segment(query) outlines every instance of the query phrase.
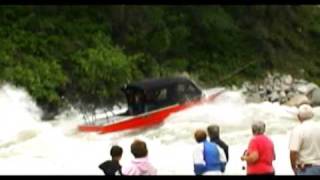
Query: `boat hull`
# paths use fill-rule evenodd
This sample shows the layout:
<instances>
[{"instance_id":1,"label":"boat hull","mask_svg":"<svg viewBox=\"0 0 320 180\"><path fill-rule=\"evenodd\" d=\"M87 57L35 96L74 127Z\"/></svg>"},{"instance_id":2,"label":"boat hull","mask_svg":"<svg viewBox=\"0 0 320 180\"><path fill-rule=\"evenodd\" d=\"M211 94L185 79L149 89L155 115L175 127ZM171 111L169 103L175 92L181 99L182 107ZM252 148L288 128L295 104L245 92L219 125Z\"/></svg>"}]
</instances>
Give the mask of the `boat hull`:
<instances>
[{"instance_id":1,"label":"boat hull","mask_svg":"<svg viewBox=\"0 0 320 180\"><path fill-rule=\"evenodd\" d=\"M212 101L220 94L223 92L219 92L217 93L202 99L194 101L190 101L182 104L178 104L170 106L153 111L149 112L129 118L125 120L110 124L100 125L81 125L78 127L79 131L84 132L90 132L105 133L109 133L113 132L133 129L138 128L146 127L158 124L162 122L171 114L185 109L193 106L207 102Z\"/></svg>"}]
</instances>

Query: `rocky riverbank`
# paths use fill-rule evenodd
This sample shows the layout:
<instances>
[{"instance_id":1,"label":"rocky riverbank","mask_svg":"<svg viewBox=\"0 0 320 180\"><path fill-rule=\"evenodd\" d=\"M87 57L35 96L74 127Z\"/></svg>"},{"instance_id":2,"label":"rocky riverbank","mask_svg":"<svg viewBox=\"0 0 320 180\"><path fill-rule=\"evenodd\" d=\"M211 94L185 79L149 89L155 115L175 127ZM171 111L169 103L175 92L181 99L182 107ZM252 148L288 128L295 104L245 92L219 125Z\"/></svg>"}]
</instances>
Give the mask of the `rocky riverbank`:
<instances>
[{"instance_id":1,"label":"rocky riverbank","mask_svg":"<svg viewBox=\"0 0 320 180\"><path fill-rule=\"evenodd\" d=\"M266 78L262 82L258 84L254 84L250 82L246 82L242 84L241 90L246 96L246 102L253 102L257 103L266 101L273 102L278 102L281 104L285 104L291 106L296 106L303 103L309 103L314 106L320 105L320 89L318 85L314 83L301 79L295 79L292 75L282 74L274 73L276 74L268 74Z\"/></svg>"}]
</instances>

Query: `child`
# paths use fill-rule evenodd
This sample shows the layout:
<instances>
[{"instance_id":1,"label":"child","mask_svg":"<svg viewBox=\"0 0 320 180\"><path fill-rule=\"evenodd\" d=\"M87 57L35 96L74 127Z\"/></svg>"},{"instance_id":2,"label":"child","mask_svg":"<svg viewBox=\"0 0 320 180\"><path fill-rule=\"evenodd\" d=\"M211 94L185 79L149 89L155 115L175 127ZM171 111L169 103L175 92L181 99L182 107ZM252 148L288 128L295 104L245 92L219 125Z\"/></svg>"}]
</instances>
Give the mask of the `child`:
<instances>
[{"instance_id":1,"label":"child","mask_svg":"<svg viewBox=\"0 0 320 180\"><path fill-rule=\"evenodd\" d=\"M110 151L110 154L112 158L112 160L110 160L106 161L99 165L99 168L103 171L105 175L122 175L121 170L121 164L120 166L119 162L122 156L123 151L121 147L116 145L114 147L113 145Z\"/></svg>"},{"instance_id":2,"label":"child","mask_svg":"<svg viewBox=\"0 0 320 180\"><path fill-rule=\"evenodd\" d=\"M131 152L135 158L135 159L132 160L131 163L123 167L123 175L156 175L157 173L157 171L155 167L149 162L148 157L148 151L147 146L145 142L140 140L135 140L131 145Z\"/></svg>"}]
</instances>

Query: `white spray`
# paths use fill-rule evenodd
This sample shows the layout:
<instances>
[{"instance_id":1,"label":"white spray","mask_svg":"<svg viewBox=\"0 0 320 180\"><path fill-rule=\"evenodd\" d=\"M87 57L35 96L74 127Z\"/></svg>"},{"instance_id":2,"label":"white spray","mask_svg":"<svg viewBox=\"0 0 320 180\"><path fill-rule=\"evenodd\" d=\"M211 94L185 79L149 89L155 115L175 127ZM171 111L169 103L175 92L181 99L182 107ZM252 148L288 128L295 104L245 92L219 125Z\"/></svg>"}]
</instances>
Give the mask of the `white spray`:
<instances>
[{"instance_id":1,"label":"white spray","mask_svg":"<svg viewBox=\"0 0 320 180\"><path fill-rule=\"evenodd\" d=\"M123 147L124 152L121 164L128 163L132 158L130 151L130 144L136 138L140 138L146 141L149 151L149 158L158 170L158 174L176 174L193 175L192 156L192 148L195 143L193 139L193 131L198 128L205 128L212 123L221 125L221 137L229 144L230 154L230 160L226 169L226 174L246 174L242 169L243 164L239 159L251 136L250 123L258 119L265 121L267 125L267 134L271 136L275 144L277 157L275 164L276 174L292 174L289 163L287 146L289 130L297 123L295 117L295 109L274 103L246 104L240 92L230 91L221 95L212 103L192 108L173 114L167 118L163 124L146 129L99 135L94 133L81 133L77 131L77 126L82 122L80 113L74 110L63 113L51 122L40 122L41 111L25 91L6 84L0 88L0 114L1 118L0 137L0 174L59 174L64 175L73 174L77 175L82 174L104 174L98 168L99 164L110 157L109 152L111 145L117 144ZM316 112L320 114L319 108Z\"/></svg>"}]
</instances>

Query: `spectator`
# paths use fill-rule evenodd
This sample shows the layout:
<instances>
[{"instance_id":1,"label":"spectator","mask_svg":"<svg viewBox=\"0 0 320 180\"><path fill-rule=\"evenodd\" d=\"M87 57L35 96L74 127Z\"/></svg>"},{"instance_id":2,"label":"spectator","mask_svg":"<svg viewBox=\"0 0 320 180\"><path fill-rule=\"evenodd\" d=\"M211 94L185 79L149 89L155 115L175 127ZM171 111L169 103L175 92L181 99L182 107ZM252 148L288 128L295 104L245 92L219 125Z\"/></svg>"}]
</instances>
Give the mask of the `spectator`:
<instances>
[{"instance_id":1,"label":"spectator","mask_svg":"<svg viewBox=\"0 0 320 180\"><path fill-rule=\"evenodd\" d=\"M198 143L195 147L193 152L194 170L195 174L198 175L218 175L222 174L222 168L224 162L225 164L226 159L225 155L222 149L216 144L212 142L207 141L207 136L205 131L203 130L197 130L194 135L194 137L197 143Z\"/></svg>"},{"instance_id":2,"label":"spectator","mask_svg":"<svg viewBox=\"0 0 320 180\"><path fill-rule=\"evenodd\" d=\"M320 175L320 127L319 123L315 122L313 119L313 110L311 106L306 104L304 104L299 107L299 111L297 116L300 124L295 127L292 132L290 138L289 144L291 165L292 169L296 175Z\"/></svg>"},{"instance_id":3,"label":"spectator","mask_svg":"<svg viewBox=\"0 0 320 180\"><path fill-rule=\"evenodd\" d=\"M123 175L156 175L157 171L151 163L149 162L148 157L148 153L147 146L145 142L140 140L135 140L131 145L131 152L135 158L135 159L132 160L131 163L123 167L122 171Z\"/></svg>"},{"instance_id":4,"label":"spectator","mask_svg":"<svg viewBox=\"0 0 320 180\"><path fill-rule=\"evenodd\" d=\"M103 171L105 175L121 175L121 166L119 162L122 156L123 151L121 147L116 145L114 147L113 145L110 151L110 154L112 158L112 160L110 160L106 161L99 165L99 168Z\"/></svg>"},{"instance_id":5,"label":"spectator","mask_svg":"<svg viewBox=\"0 0 320 180\"><path fill-rule=\"evenodd\" d=\"M226 164L228 161L229 159L228 146L224 141L220 139L220 129L218 125L212 125L208 126L207 130L210 140L210 141L215 143L220 146L223 150L225 154L226 158L226 163L225 162L222 166L222 172L225 172L225 168Z\"/></svg>"},{"instance_id":6,"label":"spectator","mask_svg":"<svg viewBox=\"0 0 320 180\"><path fill-rule=\"evenodd\" d=\"M244 154L241 158L242 161L246 161L247 163L247 175L274 175L275 173L272 163L273 160L275 160L275 155L273 142L265 135L264 136L265 128L265 123L261 121L257 121L252 124L252 129L253 137L250 141L249 146Z\"/></svg>"}]
</instances>

